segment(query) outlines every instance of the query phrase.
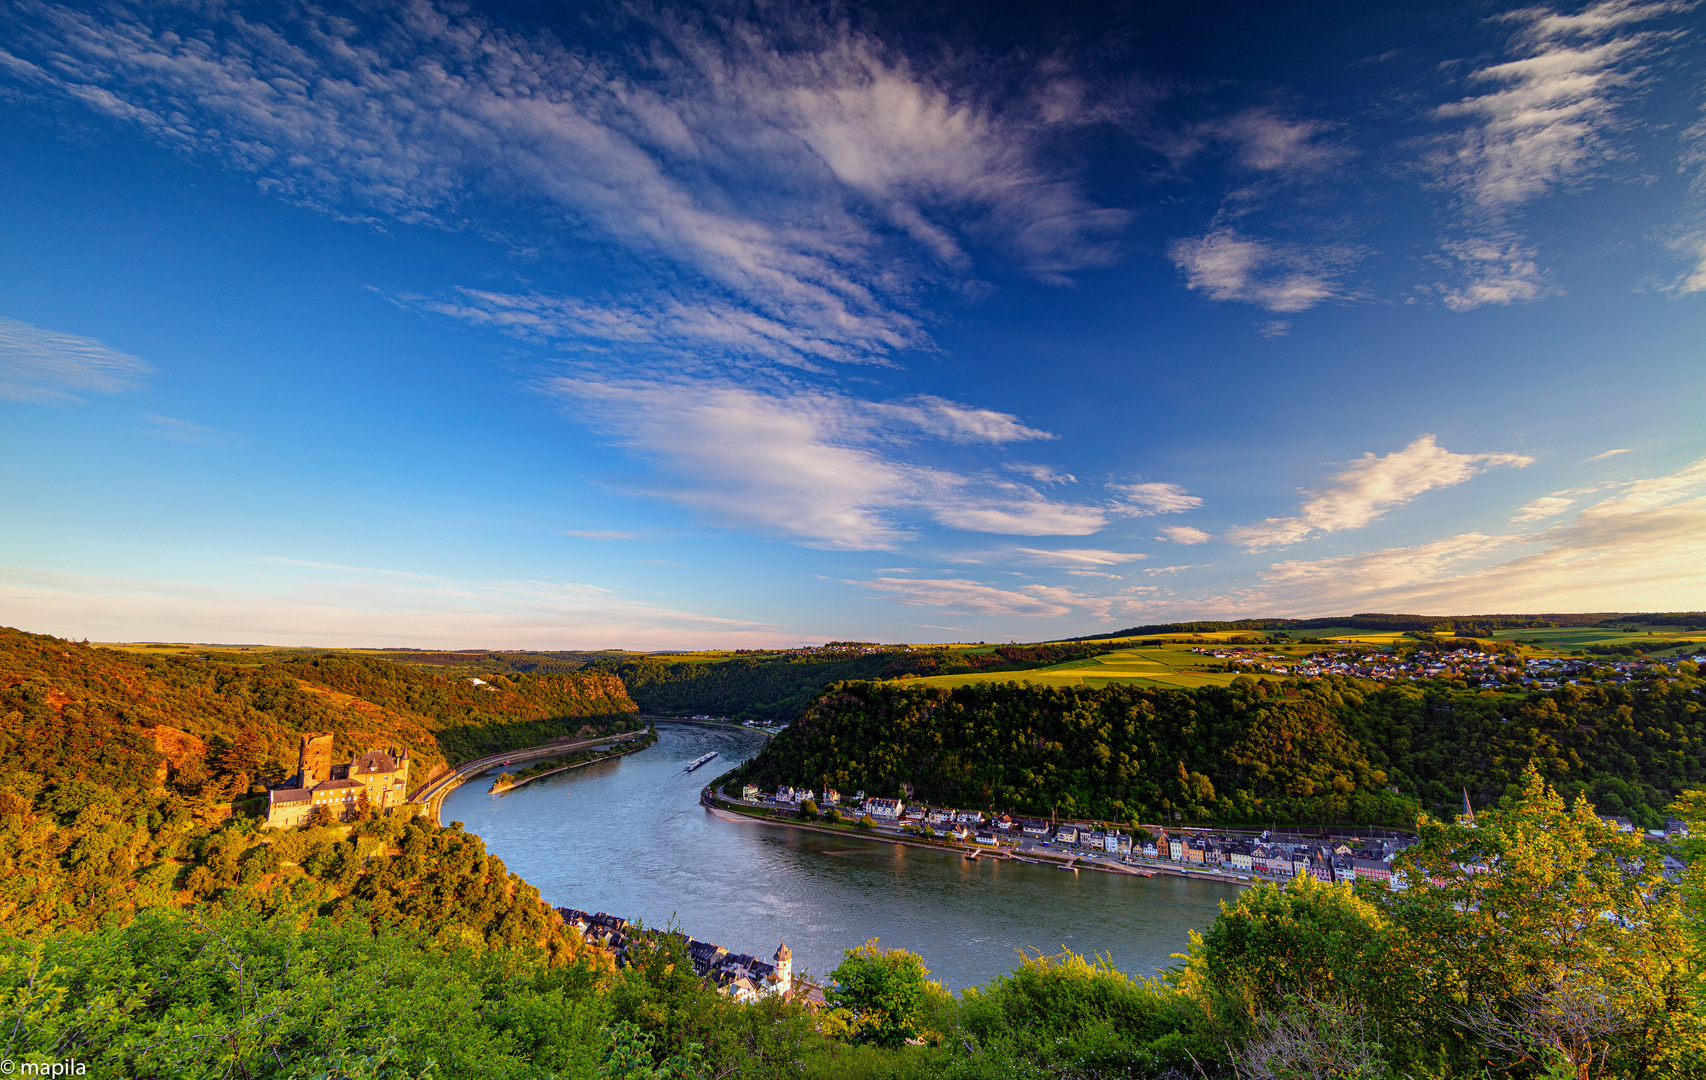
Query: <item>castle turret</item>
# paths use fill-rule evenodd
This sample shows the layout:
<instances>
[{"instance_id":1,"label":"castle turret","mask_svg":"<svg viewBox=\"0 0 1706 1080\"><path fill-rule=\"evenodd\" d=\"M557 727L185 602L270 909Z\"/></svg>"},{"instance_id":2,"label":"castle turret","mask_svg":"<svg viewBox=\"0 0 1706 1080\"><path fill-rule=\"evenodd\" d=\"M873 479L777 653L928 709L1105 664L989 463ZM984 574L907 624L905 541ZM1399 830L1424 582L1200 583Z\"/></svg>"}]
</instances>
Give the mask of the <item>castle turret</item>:
<instances>
[{"instance_id":1,"label":"castle turret","mask_svg":"<svg viewBox=\"0 0 1706 1080\"><path fill-rule=\"evenodd\" d=\"M784 994L791 992L792 965L792 953L783 941L775 953L774 960L778 985L777 989L779 993Z\"/></svg>"},{"instance_id":2,"label":"castle turret","mask_svg":"<svg viewBox=\"0 0 1706 1080\"><path fill-rule=\"evenodd\" d=\"M307 789L331 778L334 736L330 734L305 734L300 738L298 786Z\"/></svg>"}]
</instances>

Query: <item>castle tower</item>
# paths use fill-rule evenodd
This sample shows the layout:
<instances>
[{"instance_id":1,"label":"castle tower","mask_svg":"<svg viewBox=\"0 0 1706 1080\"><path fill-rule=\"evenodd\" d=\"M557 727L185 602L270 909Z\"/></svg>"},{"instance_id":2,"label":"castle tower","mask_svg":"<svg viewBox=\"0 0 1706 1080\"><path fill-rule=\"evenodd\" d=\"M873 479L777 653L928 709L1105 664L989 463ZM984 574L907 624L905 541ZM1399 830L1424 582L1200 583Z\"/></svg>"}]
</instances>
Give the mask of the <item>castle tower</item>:
<instances>
[{"instance_id":1,"label":"castle tower","mask_svg":"<svg viewBox=\"0 0 1706 1080\"><path fill-rule=\"evenodd\" d=\"M792 953L783 941L779 946L774 956L774 960L778 982L778 993L786 995L791 992L792 965Z\"/></svg>"},{"instance_id":2,"label":"castle tower","mask_svg":"<svg viewBox=\"0 0 1706 1080\"><path fill-rule=\"evenodd\" d=\"M332 734L309 735L305 734L301 739L299 754L299 764L298 783L301 788L312 788L318 784L330 779L333 761L333 746L334 738Z\"/></svg>"}]
</instances>

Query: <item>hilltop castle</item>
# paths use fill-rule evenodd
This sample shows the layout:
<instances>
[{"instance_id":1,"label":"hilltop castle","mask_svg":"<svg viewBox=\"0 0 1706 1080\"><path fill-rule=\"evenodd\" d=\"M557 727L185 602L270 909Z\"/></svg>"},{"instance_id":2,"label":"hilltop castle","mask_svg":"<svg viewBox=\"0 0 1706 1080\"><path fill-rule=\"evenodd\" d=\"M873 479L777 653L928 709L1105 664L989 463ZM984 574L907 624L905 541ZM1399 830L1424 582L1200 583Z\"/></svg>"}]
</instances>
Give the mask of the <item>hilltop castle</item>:
<instances>
[{"instance_id":1,"label":"hilltop castle","mask_svg":"<svg viewBox=\"0 0 1706 1080\"><path fill-rule=\"evenodd\" d=\"M377 811L403 805L407 798L409 762L407 749L371 750L355 756L347 764L333 762L334 737L330 734L304 734L301 739L298 773L284 785L269 791L267 827L288 828L305 825L316 808L325 807L336 820L345 820L363 803Z\"/></svg>"}]
</instances>

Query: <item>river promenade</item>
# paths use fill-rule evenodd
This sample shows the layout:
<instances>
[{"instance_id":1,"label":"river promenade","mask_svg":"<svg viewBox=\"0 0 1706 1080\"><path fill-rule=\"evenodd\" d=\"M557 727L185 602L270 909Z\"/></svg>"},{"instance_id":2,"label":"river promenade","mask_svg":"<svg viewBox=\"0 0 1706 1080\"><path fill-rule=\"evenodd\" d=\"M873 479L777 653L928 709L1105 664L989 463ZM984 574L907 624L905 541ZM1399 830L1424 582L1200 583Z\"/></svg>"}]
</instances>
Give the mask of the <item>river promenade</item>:
<instances>
[{"instance_id":1,"label":"river promenade","mask_svg":"<svg viewBox=\"0 0 1706 1080\"><path fill-rule=\"evenodd\" d=\"M812 822L763 806L734 798L710 784L701 791L701 803L714 812L771 825L890 844L955 852L972 859L996 859L1052 866L1065 870L1089 870L1145 877L1159 875L1213 881L1243 887L1254 883L1251 876L1208 868L1187 868L1157 860L1122 860L1093 853L1053 848L1022 839L1010 844L1007 837L995 846L968 844L950 840L931 839L904 832L901 828L878 824L868 828Z\"/></svg>"}]
</instances>

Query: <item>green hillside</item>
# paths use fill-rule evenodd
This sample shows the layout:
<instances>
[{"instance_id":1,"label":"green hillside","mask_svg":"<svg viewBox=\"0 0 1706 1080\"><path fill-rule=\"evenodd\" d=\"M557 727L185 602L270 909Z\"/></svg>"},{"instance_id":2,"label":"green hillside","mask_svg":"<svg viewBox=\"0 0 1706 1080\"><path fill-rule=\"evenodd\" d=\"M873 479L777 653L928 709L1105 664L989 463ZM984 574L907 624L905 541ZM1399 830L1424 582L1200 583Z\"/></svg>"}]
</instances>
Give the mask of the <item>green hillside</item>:
<instances>
[{"instance_id":1,"label":"green hillside","mask_svg":"<svg viewBox=\"0 0 1706 1080\"><path fill-rule=\"evenodd\" d=\"M1333 823L1408 826L1419 808L1448 811L1466 789L1477 805L1498 800L1532 760L1564 793L1587 793L1603 809L1657 827L1677 792L1706 782L1706 707L1697 676L1617 686L1570 687L1518 697L1439 682L1390 684L1343 678L1285 681L1238 678L1225 685L1171 690L1115 683L1098 688L1009 682L946 687L894 682L844 684L829 691L731 779L769 786L792 784L893 795L910 782L917 798L952 805L1136 821L1184 819L1232 824Z\"/></svg>"},{"instance_id":2,"label":"green hillside","mask_svg":"<svg viewBox=\"0 0 1706 1080\"><path fill-rule=\"evenodd\" d=\"M787 721L794 717L829 686L839 681L1022 671L1095 656L1114 647L1089 643L1051 643L1023 645L932 647L882 647L851 643L832 643L818 649L768 652L606 656L590 665L591 670L608 671L621 677L636 702L648 713L680 715L708 714L747 720Z\"/></svg>"}]
</instances>

